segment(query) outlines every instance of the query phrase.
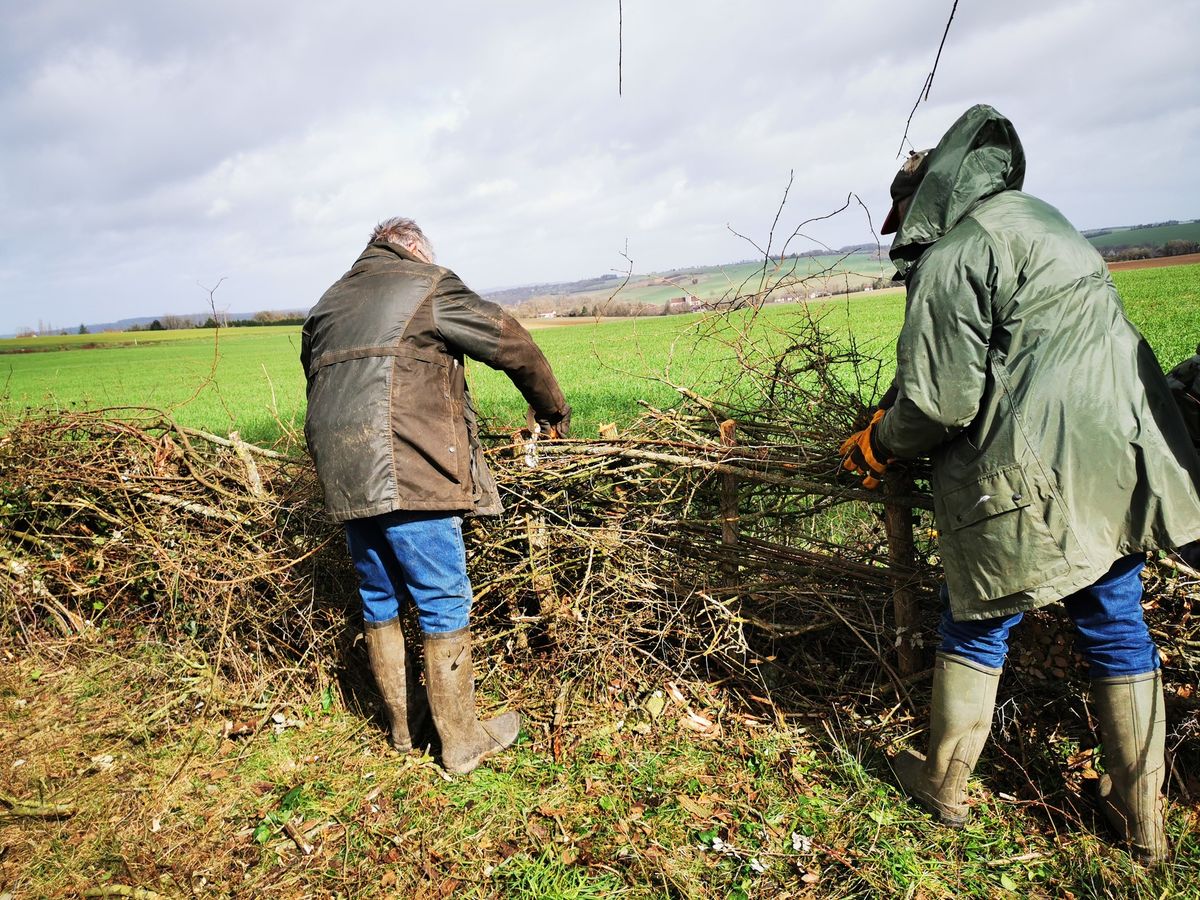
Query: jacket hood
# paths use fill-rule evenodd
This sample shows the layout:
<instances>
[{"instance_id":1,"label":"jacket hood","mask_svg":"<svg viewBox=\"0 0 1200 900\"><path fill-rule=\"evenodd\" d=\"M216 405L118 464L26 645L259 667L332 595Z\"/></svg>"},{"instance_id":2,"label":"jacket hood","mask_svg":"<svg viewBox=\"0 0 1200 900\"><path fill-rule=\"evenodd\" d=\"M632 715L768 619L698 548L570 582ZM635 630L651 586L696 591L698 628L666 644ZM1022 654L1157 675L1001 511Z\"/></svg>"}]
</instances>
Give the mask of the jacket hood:
<instances>
[{"instance_id":1,"label":"jacket hood","mask_svg":"<svg viewBox=\"0 0 1200 900\"><path fill-rule=\"evenodd\" d=\"M1025 158L1021 143L1011 123L991 106L980 104L969 108L948 130L932 153L923 178L912 198L889 254L902 276L927 247L941 238L981 200L1005 190L1022 188L1025 171Z\"/></svg>"}]
</instances>

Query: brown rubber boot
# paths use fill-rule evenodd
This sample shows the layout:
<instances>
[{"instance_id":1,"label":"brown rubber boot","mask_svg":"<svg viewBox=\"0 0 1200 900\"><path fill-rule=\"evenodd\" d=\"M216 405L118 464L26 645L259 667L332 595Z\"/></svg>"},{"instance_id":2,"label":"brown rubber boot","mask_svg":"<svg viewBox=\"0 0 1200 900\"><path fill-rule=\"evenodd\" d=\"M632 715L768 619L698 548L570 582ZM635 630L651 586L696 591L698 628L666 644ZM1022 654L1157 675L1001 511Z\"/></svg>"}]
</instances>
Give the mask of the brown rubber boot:
<instances>
[{"instance_id":1,"label":"brown rubber boot","mask_svg":"<svg viewBox=\"0 0 1200 900\"><path fill-rule=\"evenodd\" d=\"M398 618L381 624L366 623L365 634L369 662L384 704L390 725L390 737L393 748L405 754L417 746L428 726L429 716L428 703L408 662L402 629Z\"/></svg>"},{"instance_id":2,"label":"brown rubber boot","mask_svg":"<svg viewBox=\"0 0 1200 900\"><path fill-rule=\"evenodd\" d=\"M952 827L965 825L969 809L966 803L967 780L977 762L989 733L1001 670L985 667L957 656L939 653L935 661L928 758L914 751L904 751L891 760L893 770L907 793L937 815L941 822Z\"/></svg>"},{"instance_id":3,"label":"brown rubber boot","mask_svg":"<svg viewBox=\"0 0 1200 900\"><path fill-rule=\"evenodd\" d=\"M474 678L471 655L471 637L468 627L453 632L424 635L425 662L430 706L434 723L441 739L443 768L452 773L465 774L476 768L483 759L501 751L516 741L520 728L520 716L515 712L507 712L482 723L477 717L474 701Z\"/></svg>"},{"instance_id":4,"label":"brown rubber boot","mask_svg":"<svg viewBox=\"0 0 1200 900\"><path fill-rule=\"evenodd\" d=\"M1102 759L1106 773L1100 779L1099 796L1105 813L1121 840L1128 843L1143 862L1157 864L1166 858L1168 848L1165 831L1165 798L1161 792L1165 777L1165 711L1161 674L1157 671L1140 675L1093 680L1092 693L1102 738Z\"/></svg>"}]
</instances>

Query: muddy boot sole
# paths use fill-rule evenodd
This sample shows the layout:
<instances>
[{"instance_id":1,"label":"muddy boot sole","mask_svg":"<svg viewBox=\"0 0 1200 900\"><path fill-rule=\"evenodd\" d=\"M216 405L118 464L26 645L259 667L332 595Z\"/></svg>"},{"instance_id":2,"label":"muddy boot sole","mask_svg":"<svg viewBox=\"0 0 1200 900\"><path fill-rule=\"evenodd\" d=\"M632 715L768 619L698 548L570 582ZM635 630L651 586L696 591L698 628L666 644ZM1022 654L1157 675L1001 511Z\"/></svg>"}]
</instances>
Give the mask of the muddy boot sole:
<instances>
[{"instance_id":1,"label":"muddy boot sole","mask_svg":"<svg viewBox=\"0 0 1200 900\"><path fill-rule=\"evenodd\" d=\"M924 756L914 751L906 750L889 760L896 777L904 791L942 824L960 830L968 821L969 811L966 807L956 808L938 801L927 785L925 774L926 760Z\"/></svg>"},{"instance_id":2,"label":"muddy boot sole","mask_svg":"<svg viewBox=\"0 0 1200 900\"><path fill-rule=\"evenodd\" d=\"M479 723L478 734L478 744L473 755L464 756L456 754L446 758L443 743L443 768L453 774L466 774L474 770L485 760L500 753L513 745L519 736L520 730L520 715L515 712L507 712L485 722Z\"/></svg>"}]
</instances>

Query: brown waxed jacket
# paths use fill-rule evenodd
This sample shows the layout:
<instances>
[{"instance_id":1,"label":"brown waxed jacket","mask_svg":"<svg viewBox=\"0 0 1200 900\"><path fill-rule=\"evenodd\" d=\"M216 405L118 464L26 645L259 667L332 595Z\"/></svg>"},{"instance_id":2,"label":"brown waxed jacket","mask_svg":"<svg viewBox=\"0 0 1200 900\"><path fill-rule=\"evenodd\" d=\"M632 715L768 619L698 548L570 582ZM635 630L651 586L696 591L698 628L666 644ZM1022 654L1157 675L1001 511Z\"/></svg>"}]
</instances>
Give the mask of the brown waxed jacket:
<instances>
[{"instance_id":1,"label":"brown waxed jacket","mask_svg":"<svg viewBox=\"0 0 1200 900\"><path fill-rule=\"evenodd\" d=\"M498 514L503 508L478 440L476 417L465 382L463 357L471 357L508 374L541 421L558 422L570 410L545 357L522 326L496 304L482 300L447 269L423 262L404 250L386 242L372 242L348 272L328 290L310 312L302 331L301 361L307 377L306 439L324 491L327 513L337 523L399 510Z\"/></svg>"}]
</instances>

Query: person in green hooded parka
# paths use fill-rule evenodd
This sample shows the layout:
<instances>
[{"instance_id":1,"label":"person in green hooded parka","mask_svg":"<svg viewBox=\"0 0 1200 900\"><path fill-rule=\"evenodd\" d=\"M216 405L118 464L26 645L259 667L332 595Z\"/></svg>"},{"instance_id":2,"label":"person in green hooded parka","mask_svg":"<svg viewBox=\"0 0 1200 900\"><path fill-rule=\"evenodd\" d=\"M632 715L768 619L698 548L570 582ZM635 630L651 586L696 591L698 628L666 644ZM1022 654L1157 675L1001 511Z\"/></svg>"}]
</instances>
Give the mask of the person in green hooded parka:
<instances>
[{"instance_id":1,"label":"person in green hooded parka","mask_svg":"<svg viewBox=\"0 0 1200 900\"><path fill-rule=\"evenodd\" d=\"M1200 536L1200 464L1160 367L1147 343L1127 318L1103 259L1054 207L1024 192L1025 153L1011 123L989 106L977 105L962 115L932 151L912 155L892 184L893 206L882 232L897 231L890 255L907 287L905 319L897 347L897 371L889 403L843 445L844 465L873 486L894 458L929 457L947 605L935 669L928 755L907 751L892 762L905 789L950 825L966 821L966 784L988 735L1009 632L1027 610L1062 600L1079 633L1077 644L1089 661L1094 708L1100 721L1105 771L1100 787L1101 803L1118 832L1144 859L1159 860L1166 854L1163 809L1165 719L1158 653L1142 619L1140 574L1148 551L1173 548Z\"/></svg>"}]
</instances>

